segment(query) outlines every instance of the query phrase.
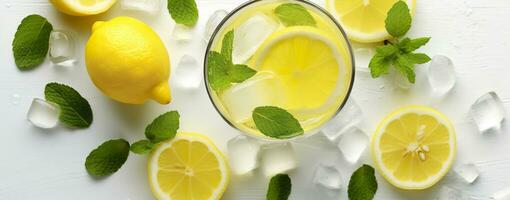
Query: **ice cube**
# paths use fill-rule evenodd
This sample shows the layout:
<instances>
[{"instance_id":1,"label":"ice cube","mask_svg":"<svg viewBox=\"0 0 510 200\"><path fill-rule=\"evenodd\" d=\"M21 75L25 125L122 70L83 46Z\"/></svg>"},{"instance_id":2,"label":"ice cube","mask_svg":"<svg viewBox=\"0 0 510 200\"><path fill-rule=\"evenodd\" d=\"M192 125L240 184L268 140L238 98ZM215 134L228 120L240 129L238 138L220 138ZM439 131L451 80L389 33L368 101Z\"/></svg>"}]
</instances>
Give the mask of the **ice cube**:
<instances>
[{"instance_id":1,"label":"ice cube","mask_svg":"<svg viewBox=\"0 0 510 200\"><path fill-rule=\"evenodd\" d=\"M71 64L67 62L74 62L76 58L75 57L76 46L75 48L76 40L76 35L74 32L62 30L54 30L50 33L49 46L49 58L52 63L57 64L65 64Z\"/></svg>"},{"instance_id":2,"label":"ice cube","mask_svg":"<svg viewBox=\"0 0 510 200\"><path fill-rule=\"evenodd\" d=\"M263 172L267 177L271 177L279 173L284 173L293 169L296 167L297 163L294 151L291 143L285 142L287 143L273 143L262 146L261 159L261 165Z\"/></svg>"},{"instance_id":3,"label":"ice cube","mask_svg":"<svg viewBox=\"0 0 510 200\"><path fill-rule=\"evenodd\" d=\"M343 183L341 182L343 181L340 173L337 168L333 166L320 163L315 169L315 171L313 177L313 182L314 184L325 188L331 190L337 190L341 188Z\"/></svg>"},{"instance_id":4,"label":"ice cube","mask_svg":"<svg viewBox=\"0 0 510 200\"><path fill-rule=\"evenodd\" d=\"M221 22L228 14L229 13L225 10L221 9L222 10L216 10L209 18L206 23L205 30L205 35L204 39L208 42L210 38L214 32L217 27Z\"/></svg>"},{"instance_id":5,"label":"ice cube","mask_svg":"<svg viewBox=\"0 0 510 200\"><path fill-rule=\"evenodd\" d=\"M498 200L510 200L510 188L507 188L500 190L492 195L491 198L491 199Z\"/></svg>"},{"instance_id":6,"label":"ice cube","mask_svg":"<svg viewBox=\"0 0 510 200\"><path fill-rule=\"evenodd\" d=\"M260 146L258 142L252 139L245 136L240 135L228 141L227 146L228 150L229 162L233 172L241 175L246 174L252 171L258 167L258 157Z\"/></svg>"},{"instance_id":7,"label":"ice cube","mask_svg":"<svg viewBox=\"0 0 510 200\"><path fill-rule=\"evenodd\" d=\"M359 124L362 120L363 116L362 111L358 104L351 97L347 102L340 112L328 122L324 126L321 131L330 141L335 141L342 132L342 130L345 130L350 127Z\"/></svg>"},{"instance_id":8,"label":"ice cube","mask_svg":"<svg viewBox=\"0 0 510 200\"><path fill-rule=\"evenodd\" d=\"M359 159L365 150L368 145L369 141L369 139L365 132L358 128L353 126L346 130L341 136L339 143L338 142L338 147L344 156L344 157L348 162L352 163L356 163Z\"/></svg>"},{"instance_id":9,"label":"ice cube","mask_svg":"<svg viewBox=\"0 0 510 200\"><path fill-rule=\"evenodd\" d=\"M121 0L121 9L125 10L132 11L142 12L147 14L154 15L158 14L162 6L162 0Z\"/></svg>"},{"instance_id":10,"label":"ice cube","mask_svg":"<svg viewBox=\"0 0 510 200\"><path fill-rule=\"evenodd\" d=\"M444 94L450 91L454 87L456 80L454 66L452 62L448 57L440 55L435 55L432 59L429 65L428 72L428 80L431 87L434 93L439 94Z\"/></svg>"},{"instance_id":11,"label":"ice cube","mask_svg":"<svg viewBox=\"0 0 510 200\"><path fill-rule=\"evenodd\" d=\"M27 114L27 119L35 126L41 128L46 128L44 129L52 128L56 126L59 120L60 112L60 108L57 104L50 102L46 101L42 99L34 98Z\"/></svg>"},{"instance_id":12,"label":"ice cube","mask_svg":"<svg viewBox=\"0 0 510 200\"><path fill-rule=\"evenodd\" d=\"M245 122L251 118L252 112L257 106L281 106L283 101L283 90L280 82L271 72L260 72L241 83L232 86L225 90L220 96L223 102L230 115L236 122L241 123Z\"/></svg>"},{"instance_id":13,"label":"ice cube","mask_svg":"<svg viewBox=\"0 0 510 200\"><path fill-rule=\"evenodd\" d=\"M184 25L178 24L176 24L173 31L172 36L173 39L178 42L185 42L190 41L192 37L192 33L191 28Z\"/></svg>"},{"instance_id":14,"label":"ice cube","mask_svg":"<svg viewBox=\"0 0 510 200\"><path fill-rule=\"evenodd\" d=\"M177 68L173 70L173 74L171 79L177 87L190 90L197 89L200 85L203 78L202 73L202 69L195 58L189 55L184 54L180 59L176 67Z\"/></svg>"},{"instance_id":15,"label":"ice cube","mask_svg":"<svg viewBox=\"0 0 510 200\"><path fill-rule=\"evenodd\" d=\"M244 63L251 57L267 37L277 29L279 25L276 21L262 14L256 14L247 20L237 28L234 30L233 57L233 62L237 64Z\"/></svg>"},{"instance_id":16,"label":"ice cube","mask_svg":"<svg viewBox=\"0 0 510 200\"><path fill-rule=\"evenodd\" d=\"M469 112L471 116L475 122L478 128L482 133L486 131L494 129L495 130L499 130L503 121L506 116L506 112L502 102L498 96L495 92L489 92L480 97L476 101L471 107Z\"/></svg>"},{"instance_id":17,"label":"ice cube","mask_svg":"<svg viewBox=\"0 0 510 200\"><path fill-rule=\"evenodd\" d=\"M466 163L468 164L463 164L457 167L456 167L454 171L464 180L468 183L472 183L477 179L479 175L479 171L475 164L473 163Z\"/></svg>"},{"instance_id":18,"label":"ice cube","mask_svg":"<svg viewBox=\"0 0 510 200\"><path fill-rule=\"evenodd\" d=\"M371 59L374 55L375 53L373 49L371 48L367 48L359 47L361 48L356 48L354 51L355 61L356 71L359 71L365 73L370 73L369 64Z\"/></svg>"},{"instance_id":19,"label":"ice cube","mask_svg":"<svg viewBox=\"0 0 510 200\"><path fill-rule=\"evenodd\" d=\"M479 198L475 198L475 197L468 194L461 190L457 189L447 186L443 186L440 190L436 199L437 200L470 200L481 199Z\"/></svg>"}]
</instances>

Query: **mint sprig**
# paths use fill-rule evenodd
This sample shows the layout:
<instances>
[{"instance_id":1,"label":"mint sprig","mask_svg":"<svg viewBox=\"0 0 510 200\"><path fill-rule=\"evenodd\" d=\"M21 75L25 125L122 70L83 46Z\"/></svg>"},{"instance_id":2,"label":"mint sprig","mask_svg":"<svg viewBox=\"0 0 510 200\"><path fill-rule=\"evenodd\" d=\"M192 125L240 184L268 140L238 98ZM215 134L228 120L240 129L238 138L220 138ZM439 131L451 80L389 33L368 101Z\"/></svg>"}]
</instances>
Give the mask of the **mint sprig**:
<instances>
[{"instance_id":1,"label":"mint sprig","mask_svg":"<svg viewBox=\"0 0 510 200\"><path fill-rule=\"evenodd\" d=\"M284 139L295 137L304 133L304 131L300 124L298 120L293 117L290 113L283 109L278 107L272 106L262 106L254 109L252 113L252 117L256 126L259 131L265 135L273 138Z\"/></svg>"},{"instance_id":2,"label":"mint sprig","mask_svg":"<svg viewBox=\"0 0 510 200\"><path fill-rule=\"evenodd\" d=\"M102 177L110 175L119 170L126 161L128 157L129 153L130 145L126 140L122 139L118 139L116 140L110 140L105 142L95 149L87 156L86 160L85 165L87 172L93 176L98 177Z\"/></svg>"},{"instance_id":3,"label":"mint sprig","mask_svg":"<svg viewBox=\"0 0 510 200\"><path fill-rule=\"evenodd\" d=\"M222 43L221 53L214 51L209 51L207 57L207 73L208 81L212 89L218 92L229 87L234 83L240 83L256 74L256 71L246 65L240 64L234 64L232 61L232 56L234 37L234 29L225 34Z\"/></svg>"},{"instance_id":4,"label":"mint sprig","mask_svg":"<svg viewBox=\"0 0 510 200\"><path fill-rule=\"evenodd\" d=\"M190 27L194 26L197 22L199 17L198 10L195 0L168 0L167 3L167 7L169 12L171 16L175 21L176 23L185 25Z\"/></svg>"},{"instance_id":5,"label":"mint sprig","mask_svg":"<svg viewBox=\"0 0 510 200\"><path fill-rule=\"evenodd\" d=\"M49 45L49 40L50 34L53 28L50 22L45 18L39 15L30 15L24 18L21 23L18 27L12 44L12 49L16 65L20 70L28 70L32 69L41 64L44 60L48 51Z\"/></svg>"},{"instance_id":6,"label":"mint sprig","mask_svg":"<svg viewBox=\"0 0 510 200\"><path fill-rule=\"evenodd\" d=\"M316 22L312 15L309 13L305 7L299 4L293 3L285 3L275 8L274 12L276 15L284 25L288 27L291 26L315 26Z\"/></svg>"},{"instance_id":7,"label":"mint sprig","mask_svg":"<svg viewBox=\"0 0 510 200\"><path fill-rule=\"evenodd\" d=\"M286 174L277 174L271 178L266 196L266 200L287 200L291 192L291 189L292 185L290 177Z\"/></svg>"},{"instance_id":8,"label":"mint sprig","mask_svg":"<svg viewBox=\"0 0 510 200\"><path fill-rule=\"evenodd\" d=\"M349 200L372 200L377 190L377 183L374 170L371 166L367 165L363 165L354 172L351 176L348 187L348 196Z\"/></svg>"},{"instance_id":9,"label":"mint sprig","mask_svg":"<svg viewBox=\"0 0 510 200\"><path fill-rule=\"evenodd\" d=\"M134 153L139 154L146 154L150 152L157 143L174 138L179 128L179 122L180 116L177 111L170 111L161 115L156 118L146 127L145 132L146 139L136 142L132 145L130 150Z\"/></svg>"},{"instance_id":10,"label":"mint sprig","mask_svg":"<svg viewBox=\"0 0 510 200\"><path fill-rule=\"evenodd\" d=\"M86 128L90 126L93 120L92 110L88 101L81 96L78 92L71 87L63 84L57 83L48 83L45 87L45 91L44 91L46 100L53 102L59 105L61 109L61 113L58 119L65 125L72 128Z\"/></svg>"},{"instance_id":11,"label":"mint sprig","mask_svg":"<svg viewBox=\"0 0 510 200\"><path fill-rule=\"evenodd\" d=\"M371 75L373 78L377 78L384 74L388 74L391 66L394 66L399 73L407 77L408 81L411 83L415 83L416 76L414 70L415 64L423 64L428 62L432 59L428 55L421 53L415 53L413 52L429 42L430 37L424 37L415 39L405 38L400 38L403 36L409 31L412 21L411 15L408 7L406 3L398 0L388 12L387 17L385 21L386 25L386 29L390 35L394 37L390 40L387 40L385 45L376 47L376 53L369 63L369 67L371 71Z\"/></svg>"},{"instance_id":12,"label":"mint sprig","mask_svg":"<svg viewBox=\"0 0 510 200\"><path fill-rule=\"evenodd\" d=\"M154 146L154 144L150 141L146 139L142 140L141 140L132 144L130 148L131 152L138 154L146 154L150 152Z\"/></svg>"}]
</instances>

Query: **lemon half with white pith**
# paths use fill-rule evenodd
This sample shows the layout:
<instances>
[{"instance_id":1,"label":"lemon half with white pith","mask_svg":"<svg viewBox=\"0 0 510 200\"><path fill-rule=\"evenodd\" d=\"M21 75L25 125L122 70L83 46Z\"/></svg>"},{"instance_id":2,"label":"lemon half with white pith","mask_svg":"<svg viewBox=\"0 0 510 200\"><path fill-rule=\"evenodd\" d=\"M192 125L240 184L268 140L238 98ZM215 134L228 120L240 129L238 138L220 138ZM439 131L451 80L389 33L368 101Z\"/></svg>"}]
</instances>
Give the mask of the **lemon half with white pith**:
<instances>
[{"instance_id":1,"label":"lemon half with white pith","mask_svg":"<svg viewBox=\"0 0 510 200\"><path fill-rule=\"evenodd\" d=\"M434 109L423 106L410 106L396 110L383 119L372 138L371 151L377 169L387 181L398 188L414 190L425 189L432 186L444 177L451 167L456 154L456 134L453 126L446 116Z\"/></svg>"}]
</instances>

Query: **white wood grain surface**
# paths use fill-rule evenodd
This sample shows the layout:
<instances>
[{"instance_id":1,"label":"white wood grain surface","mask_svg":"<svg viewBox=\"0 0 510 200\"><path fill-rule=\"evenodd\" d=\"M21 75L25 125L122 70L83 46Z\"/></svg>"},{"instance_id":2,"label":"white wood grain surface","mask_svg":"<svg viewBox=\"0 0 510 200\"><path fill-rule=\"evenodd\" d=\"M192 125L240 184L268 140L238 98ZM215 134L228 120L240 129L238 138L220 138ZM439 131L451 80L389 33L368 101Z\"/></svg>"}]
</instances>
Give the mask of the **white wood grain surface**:
<instances>
[{"instance_id":1,"label":"white wood grain surface","mask_svg":"<svg viewBox=\"0 0 510 200\"><path fill-rule=\"evenodd\" d=\"M91 24L97 20L105 20L120 15L136 15L131 13L121 13L118 4L107 14L94 17L77 18L60 14L45 0L0 0L0 113L0 200L60 199L135 200L153 199L148 184L146 172L147 157L132 154L120 171L108 178L97 180L88 176L84 167L84 159L91 150L104 141L113 138L125 138L132 142L142 138L144 127L156 116L167 110L176 109L181 113L181 130L200 132L211 137L222 150L226 150L226 141L239 133L227 125L215 111L207 96L203 85L196 93L173 88L174 101L168 106L162 106L152 102L139 106L122 105L105 97L94 87L87 74L83 60L83 47L90 33ZM365 117L362 129L371 133L379 120L386 114L399 106L411 104L425 104L439 109L452 119L456 127L458 136L458 154L456 164L473 161L479 164L481 172L479 179L471 185L464 184L452 171L436 187L423 191L402 191L391 186L378 175L379 188L375 200L433 199L441 185L448 184L472 194L484 196L510 185L510 132L506 121L500 134L479 134L467 113L470 105L481 95L489 91L496 91L504 102L506 109L510 111L510 47L510 1L506 0L417 0L417 9L410 36L432 36L432 41L420 50L431 55L442 54L451 57L456 66L457 84L449 96L438 98L432 97L424 72L427 66L418 66L418 77L416 86L408 91L397 90L386 78L374 80L363 74L357 74L352 96L362 107ZM21 72L15 66L11 50L11 43L17 26L23 17L36 12L48 18L56 29L74 30L79 36L79 64L75 67L67 69L51 65L48 60L33 71ZM71 130L61 127L50 130L41 130L30 125L25 116L32 99L36 97L42 97L45 84L51 81L57 81L71 85L90 101L94 114L94 122L89 129ZM348 165L334 147L316 148L324 142L316 140L295 144L301 166L291 173L294 184L291 199L307 200L314 199L347 199L345 187L335 195L330 195L312 185L310 181L314 167L319 161L334 162L341 170L346 185L353 170L363 163L371 163L367 154L357 165ZM198 0L200 20L194 31L194 40L189 43L177 43L170 38L174 24L164 8L160 15L152 17L140 17L156 30L163 39L170 52L172 64L176 65L182 54L193 55L201 64L206 45L201 38L207 17L218 9L232 10L243 1L237 0ZM253 177L234 177L223 199L232 200L264 199L267 181L257 171ZM20 95L19 104L13 101L13 95ZM316 0L317 4L324 5L324 1Z\"/></svg>"}]
</instances>

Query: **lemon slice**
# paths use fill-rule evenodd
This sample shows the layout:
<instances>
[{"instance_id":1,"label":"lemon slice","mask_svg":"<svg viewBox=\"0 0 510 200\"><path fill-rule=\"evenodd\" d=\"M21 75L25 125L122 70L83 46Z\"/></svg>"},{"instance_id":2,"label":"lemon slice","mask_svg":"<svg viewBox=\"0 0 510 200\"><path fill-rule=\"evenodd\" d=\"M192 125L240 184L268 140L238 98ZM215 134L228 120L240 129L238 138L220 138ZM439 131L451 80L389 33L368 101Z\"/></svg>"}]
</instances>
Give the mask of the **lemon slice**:
<instances>
[{"instance_id":1,"label":"lemon slice","mask_svg":"<svg viewBox=\"0 0 510 200\"><path fill-rule=\"evenodd\" d=\"M115 4L117 0L49 0L55 7L55 8L64 13L75 16L85 16L98 14L106 11Z\"/></svg>"},{"instance_id":2,"label":"lemon slice","mask_svg":"<svg viewBox=\"0 0 510 200\"><path fill-rule=\"evenodd\" d=\"M156 198L160 200L187 200L191 199L196 200L215 200L220 199L227 186L229 178L229 174L227 161L210 139L205 136L194 133L178 133L174 139L159 144L155 150L151 153L148 166L149 180L152 190Z\"/></svg>"},{"instance_id":3,"label":"lemon slice","mask_svg":"<svg viewBox=\"0 0 510 200\"><path fill-rule=\"evenodd\" d=\"M335 38L314 27L299 26L287 28L276 32L269 36L255 54L253 59L256 63L253 66L259 71L270 71L281 81L285 99L284 107L287 109L315 109L325 104L332 95L337 89L338 82L340 71L340 66L344 64L340 54L340 44L337 43Z\"/></svg>"},{"instance_id":4,"label":"lemon slice","mask_svg":"<svg viewBox=\"0 0 510 200\"><path fill-rule=\"evenodd\" d=\"M349 38L355 41L364 43L379 42L389 38L389 35L385 28L385 19L389 10L398 0L327 0L327 8L335 17L346 31ZM414 13L415 4L415 0L404 0L407 4L412 14Z\"/></svg>"},{"instance_id":5,"label":"lemon slice","mask_svg":"<svg viewBox=\"0 0 510 200\"><path fill-rule=\"evenodd\" d=\"M456 136L454 128L447 118L441 113L431 108L422 106L411 106L399 109L390 114L381 122L372 138L372 142L371 146L373 159L378 170L390 183L399 188L416 190L419 189L425 189L437 183L449 170L454 160L456 153Z\"/></svg>"}]
</instances>

